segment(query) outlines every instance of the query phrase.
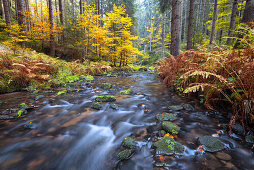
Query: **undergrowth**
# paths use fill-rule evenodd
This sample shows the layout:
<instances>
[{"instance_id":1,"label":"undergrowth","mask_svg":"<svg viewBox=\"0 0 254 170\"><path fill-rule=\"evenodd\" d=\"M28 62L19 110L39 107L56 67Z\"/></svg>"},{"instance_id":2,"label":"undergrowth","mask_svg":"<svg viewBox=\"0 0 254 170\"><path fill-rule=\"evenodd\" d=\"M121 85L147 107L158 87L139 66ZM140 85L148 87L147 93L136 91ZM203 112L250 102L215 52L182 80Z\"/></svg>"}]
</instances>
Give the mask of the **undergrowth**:
<instances>
[{"instance_id":1,"label":"undergrowth","mask_svg":"<svg viewBox=\"0 0 254 170\"><path fill-rule=\"evenodd\" d=\"M248 36L251 40L242 39L237 41L244 44L244 49L223 50L211 51L207 50L197 51L187 51L181 54L177 58L171 57L161 60L157 70L159 71L159 75L167 85L175 87L176 90L191 95L195 95L199 97L201 102L209 109L218 110L218 106L222 104L225 106L230 106L233 113L229 122L230 132L233 124L238 120L247 128L253 127L254 123L254 51L253 40L254 38L253 29L249 29Z\"/></svg>"},{"instance_id":2,"label":"undergrowth","mask_svg":"<svg viewBox=\"0 0 254 170\"><path fill-rule=\"evenodd\" d=\"M82 78L88 78L90 77L85 75L92 75L100 73L105 72L111 71L111 66L98 63L92 63L86 64L79 61L69 62L59 59L51 57L41 53L38 53L29 49L23 49L18 51L15 55L6 47L0 44L0 47L5 50L1 50L0 55L0 93L4 93L8 92L19 91L24 89L32 89L56 87L63 84L77 81Z\"/></svg>"}]
</instances>

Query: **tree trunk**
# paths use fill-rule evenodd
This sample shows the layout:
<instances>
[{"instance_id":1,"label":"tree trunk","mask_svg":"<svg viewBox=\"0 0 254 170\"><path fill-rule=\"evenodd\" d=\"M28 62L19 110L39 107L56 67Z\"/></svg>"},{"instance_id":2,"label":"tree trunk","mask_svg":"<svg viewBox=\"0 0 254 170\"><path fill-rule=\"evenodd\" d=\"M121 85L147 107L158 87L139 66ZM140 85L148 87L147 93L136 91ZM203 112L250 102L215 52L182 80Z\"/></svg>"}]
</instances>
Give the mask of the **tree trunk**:
<instances>
[{"instance_id":1,"label":"tree trunk","mask_svg":"<svg viewBox=\"0 0 254 170\"><path fill-rule=\"evenodd\" d=\"M20 26L22 30L22 35L25 36L26 34L27 29L26 24L25 9L26 9L25 2L24 0L17 0L18 17L18 23ZM21 44L22 48L23 47L25 46L25 42L23 41Z\"/></svg>"},{"instance_id":2,"label":"tree trunk","mask_svg":"<svg viewBox=\"0 0 254 170\"><path fill-rule=\"evenodd\" d=\"M61 0L59 0L59 13L60 11L59 16L61 25L64 25L64 14L63 5L63 1Z\"/></svg>"},{"instance_id":3,"label":"tree trunk","mask_svg":"<svg viewBox=\"0 0 254 170\"><path fill-rule=\"evenodd\" d=\"M215 32L215 28L217 17L217 0L214 0L214 7L213 14L212 25L211 34L210 38L209 45L212 45L214 40Z\"/></svg>"},{"instance_id":4,"label":"tree trunk","mask_svg":"<svg viewBox=\"0 0 254 170\"><path fill-rule=\"evenodd\" d=\"M0 0L0 4L1 8L0 6L2 13L2 17L5 21L5 15L3 3L3 0Z\"/></svg>"},{"instance_id":5,"label":"tree trunk","mask_svg":"<svg viewBox=\"0 0 254 170\"><path fill-rule=\"evenodd\" d=\"M9 0L3 0L3 4L5 19L7 28L9 28L11 26L10 13Z\"/></svg>"},{"instance_id":6,"label":"tree trunk","mask_svg":"<svg viewBox=\"0 0 254 170\"><path fill-rule=\"evenodd\" d=\"M152 25L153 27L152 22L152 18L153 20L152 13L152 2L150 2L150 46L149 50L151 53L152 49L152 29L153 31Z\"/></svg>"},{"instance_id":7,"label":"tree trunk","mask_svg":"<svg viewBox=\"0 0 254 170\"><path fill-rule=\"evenodd\" d=\"M163 21L162 34L162 58L166 57L165 56L165 14L163 14Z\"/></svg>"},{"instance_id":8,"label":"tree trunk","mask_svg":"<svg viewBox=\"0 0 254 170\"><path fill-rule=\"evenodd\" d=\"M74 13L75 6L74 8L75 3L74 5L74 0L71 0L72 6L72 17L74 21L75 11Z\"/></svg>"},{"instance_id":9,"label":"tree trunk","mask_svg":"<svg viewBox=\"0 0 254 170\"><path fill-rule=\"evenodd\" d=\"M194 4L195 0L190 0L190 4L189 15L188 32L187 39L187 50L193 49L192 48L192 42L193 32L194 16Z\"/></svg>"},{"instance_id":10,"label":"tree trunk","mask_svg":"<svg viewBox=\"0 0 254 170\"><path fill-rule=\"evenodd\" d=\"M231 31L234 29L235 25L236 17L238 9L238 4L239 0L234 0L232 10L230 23L228 32L228 36L232 35L231 34ZM229 37L227 40L228 45L229 44L231 40Z\"/></svg>"},{"instance_id":11,"label":"tree trunk","mask_svg":"<svg viewBox=\"0 0 254 170\"><path fill-rule=\"evenodd\" d=\"M79 4L80 6L80 15L84 14L83 13L83 0L80 0Z\"/></svg>"},{"instance_id":12,"label":"tree trunk","mask_svg":"<svg viewBox=\"0 0 254 170\"><path fill-rule=\"evenodd\" d=\"M243 23L254 22L254 0L247 0L246 3L246 4L242 20Z\"/></svg>"},{"instance_id":13,"label":"tree trunk","mask_svg":"<svg viewBox=\"0 0 254 170\"><path fill-rule=\"evenodd\" d=\"M96 11L99 16L100 13L100 0L96 0Z\"/></svg>"},{"instance_id":14,"label":"tree trunk","mask_svg":"<svg viewBox=\"0 0 254 170\"><path fill-rule=\"evenodd\" d=\"M188 23L187 18L187 10L188 12L187 5L189 3L185 2L185 9L184 18L185 18L184 22L184 26L183 31L184 31L183 36L183 43L185 46L186 38L186 27Z\"/></svg>"},{"instance_id":15,"label":"tree trunk","mask_svg":"<svg viewBox=\"0 0 254 170\"><path fill-rule=\"evenodd\" d=\"M181 6L180 5L180 0L172 0L172 13L171 28L172 26L171 35L171 54L176 57L179 55L180 51L180 14L181 16L180 10Z\"/></svg>"},{"instance_id":16,"label":"tree trunk","mask_svg":"<svg viewBox=\"0 0 254 170\"><path fill-rule=\"evenodd\" d=\"M49 0L49 19L51 32L50 35L50 54L51 56L55 56L55 48L54 33L54 24L53 11L53 7L52 0Z\"/></svg>"}]
</instances>

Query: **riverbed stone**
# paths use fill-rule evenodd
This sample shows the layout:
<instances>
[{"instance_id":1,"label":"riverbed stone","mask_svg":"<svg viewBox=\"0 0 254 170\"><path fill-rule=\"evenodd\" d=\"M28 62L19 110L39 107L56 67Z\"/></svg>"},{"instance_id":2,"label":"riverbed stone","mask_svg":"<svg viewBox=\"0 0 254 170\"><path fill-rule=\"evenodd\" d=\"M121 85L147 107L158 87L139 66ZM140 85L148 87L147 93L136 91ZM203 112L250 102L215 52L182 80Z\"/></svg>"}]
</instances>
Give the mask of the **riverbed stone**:
<instances>
[{"instance_id":1,"label":"riverbed stone","mask_svg":"<svg viewBox=\"0 0 254 170\"><path fill-rule=\"evenodd\" d=\"M124 90L120 91L120 94L123 95L129 95L133 92L132 91L131 89L126 89L128 90Z\"/></svg>"},{"instance_id":2,"label":"riverbed stone","mask_svg":"<svg viewBox=\"0 0 254 170\"><path fill-rule=\"evenodd\" d=\"M220 140L217 138L210 136L202 136L201 138L200 136L198 140L199 142L203 147L204 150L210 152L216 152L221 150L224 149L224 143Z\"/></svg>"},{"instance_id":3,"label":"riverbed stone","mask_svg":"<svg viewBox=\"0 0 254 170\"><path fill-rule=\"evenodd\" d=\"M134 139L131 137L125 137L122 143L122 146L126 147L130 149L135 149L136 148L136 144L135 139Z\"/></svg>"},{"instance_id":4,"label":"riverbed stone","mask_svg":"<svg viewBox=\"0 0 254 170\"><path fill-rule=\"evenodd\" d=\"M164 120L169 121L173 121L177 119L177 118L174 114L170 113L171 114L167 113L161 113L163 114L158 114L156 115L156 119L160 121L166 121Z\"/></svg>"},{"instance_id":5,"label":"riverbed stone","mask_svg":"<svg viewBox=\"0 0 254 170\"><path fill-rule=\"evenodd\" d=\"M101 96L97 96L95 99L95 101L100 102L111 102L116 101L116 98L114 96L110 95L105 95Z\"/></svg>"},{"instance_id":6,"label":"riverbed stone","mask_svg":"<svg viewBox=\"0 0 254 170\"><path fill-rule=\"evenodd\" d=\"M239 123L235 123L237 124L234 124L232 129L233 131L234 132L239 135L243 135L244 133L244 129Z\"/></svg>"},{"instance_id":7,"label":"riverbed stone","mask_svg":"<svg viewBox=\"0 0 254 170\"><path fill-rule=\"evenodd\" d=\"M172 134L178 134L180 130L180 127L173 123L169 121L163 121L162 124L162 129L166 131L167 132L168 132Z\"/></svg>"},{"instance_id":8,"label":"riverbed stone","mask_svg":"<svg viewBox=\"0 0 254 170\"><path fill-rule=\"evenodd\" d=\"M163 137L166 133L166 131L162 130L161 129L158 133L158 136Z\"/></svg>"},{"instance_id":9,"label":"riverbed stone","mask_svg":"<svg viewBox=\"0 0 254 170\"><path fill-rule=\"evenodd\" d=\"M91 108L98 110L101 110L102 109L102 105L97 102L93 102L95 103L92 103Z\"/></svg>"},{"instance_id":10,"label":"riverbed stone","mask_svg":"<svg viewBox=\"0 0 254 170\"><path fill-rule=\"evenodd\" d=\"M35 97L35 101L37 101L45 97L42 95L37 95L39 96Z\"/></svg>"},{"instance_id":11,"label":"riverbed stone","mask_svg":"<svg viewBox=\"0 0 254 170\"><path fill-rule=\"evenodd\" d=\"M119 160L126 160L130 158L133 152L133 150L131 149L126 149L118 153L118 155L117 155Z\"/></svg>"},{"instance_id":12,"label":"riverbed stone","mask_svg":"<svg viewBox=\"0 0 254 170\"><path fill-rule=\"evenodd\" d=\"M173 155L174 154L181 155L183 154L185 150L184 146L170 137L166 136L165 135L162 139L154 143L153 145L156 149L156 152L159 154Z\"/></svg>"},{"instance_id":13,"label":"riverbed stone","mask_svg":"<svg viewBox=\"0 0 254 170\"><path fill-rule=\"evenodd\" d=\"M120 107L116 104L110 104L110 108L114 110L118 110L119 108Z\"/></svg>"},{"instance_id":14,"label":"riverbed stone","mask_svg":"<svg viewBox=\"0 0 254 170\"><path fill-rule=\"evenodd\" d=\"M222 160L229 161L233 158L230 156L230 155L223 152L218 152L217 154L216 152L216 157Z\"/></svg>"},{"instance_id":15,"label":"riverbed stone","mask_svg":"<svg viewBox=\"0 0 254 170\"><path fill-rule=\"evenodd\" d=\"M179 105L171 105L173 106L168 106L169 109L174 111L178 111L183 110L183 106Z\"/></svg>"},{"instance_id":16,"label":"riverbed stone","mask_svg":"<svg viewBox=\"0 0 254 170\"><path fill-rule=\"evenodd\" d=\"M254 144L254 136L250 135L246 135L248 136L245 136L245 141L248 143Z\"/></svg>"},{"instance_id":17,"label":"riverbed stone","mask_svg":"<svg viewBox=\"0 0 254 170\"><path fill-rule=\"evenodd\" d=\"M108 83L103 83L99 86L103 89L106 90L111 88L112 86L112 84Z\"/></svg>"},{"instance_id":18,"label":"riverbed stone","mask_svg":"<svg viewBox=\"0 0 254 170\"><path fill-rule=\"evenodd\" d=\"M188 111L194 111L195 109L192 105L188 104L183 104L183 108Z\"/></svg>"}]
</instances>

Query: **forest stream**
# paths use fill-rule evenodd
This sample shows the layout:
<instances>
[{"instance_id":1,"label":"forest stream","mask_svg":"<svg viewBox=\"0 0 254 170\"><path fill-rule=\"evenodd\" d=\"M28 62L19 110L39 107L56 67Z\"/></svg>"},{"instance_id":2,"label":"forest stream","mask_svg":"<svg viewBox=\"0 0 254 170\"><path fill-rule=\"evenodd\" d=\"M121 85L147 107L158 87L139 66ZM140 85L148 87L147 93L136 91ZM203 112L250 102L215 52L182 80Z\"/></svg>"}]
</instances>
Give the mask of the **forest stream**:
<instances>
[{"instance_id":1,"label":"forest stream","mask_svg":"<svg viewBox=\"0 0 254 170\"><path fill-rule=\"evenodd\" d=\"M79 88L83 88L79 92L57 95L49 91L32 94L28 92L19 92L0 95L0 100L4 103L0 107L2 114L6 110L23 103L30 103L39 107L32 110L24 117L20 119L0 120L0 170L29 169L89 170L112 169L130 170L155 169L254 169L254 157L251 144L246 143L240 136L234 134L234 138L229 137L224 124L228 119L220 113L203 109L198 101L190 101L172 92L162 83L157 75L144 72L127 75L121 75L117 77L96 76L90 86L84 83L79 84ZM184 153L180 155L166 155L156 151L152 144L160 139L158 134L161 129L161 123L156 119L156 115L163 113L173 113L177 119L173 122L181 128L175 140L184 146ZM206 135L215 137L224 143L224 149L214 152L203 151L198 142L198 138ZM129 160L118 161L118 153L123 150L122 141L129 136L134 137L136 147ZM103 102L101 110L92 109L91 105L96 96L108 94L116 97L116 102ZM100 83L110 83L114 86L106 91L100 88ZM120 95L119 91L130 88L134 93L130 95ZM192 109L169 109L168 106L182 106L186 104Z\"/></svg>"}]
</instances>

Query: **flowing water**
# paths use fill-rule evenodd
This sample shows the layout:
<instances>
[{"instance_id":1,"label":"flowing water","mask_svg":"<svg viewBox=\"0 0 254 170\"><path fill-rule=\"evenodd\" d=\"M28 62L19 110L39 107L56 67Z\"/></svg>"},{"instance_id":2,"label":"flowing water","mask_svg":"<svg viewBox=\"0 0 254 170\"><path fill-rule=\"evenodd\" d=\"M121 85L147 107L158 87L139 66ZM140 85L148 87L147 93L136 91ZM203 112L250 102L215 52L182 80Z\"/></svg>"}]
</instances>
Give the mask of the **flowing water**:
<instances>
[{"instance_id":1,"label":"flowing water","mask_svg":"<svg viewBox=\"0 0 254 170\"><path fill-rule=\"evenodd\" d=\"M159 79L156 75L145 73L137 73L129 76L109 77L97 77L91 87L86 87L83 84L83 91L57 96L53 93L44 94L45 97L39 101L30 101L35 98L31 94L24 92L9 94L0 96L0 100L9 104L3 104L2 109L25 102L32 102L41 106L28 113L23 119L17 120L0 120L0 169L12 170L21 169L34 169L38 170L43 169L76 170L124 169L128 170L135 169L247 169L253 169L254 165L254 156L250 146L239 139L238 141L232 139L225 133L218 137L225 143L226 149L216 153L198 152L198 147L197 138L204 135L209 135L218 136L216 132L222 129L219 124L227 120L219 113L206 111L200 108L195 102L186 100L169 91L167 87L161 83ZM181 131L176 140L185 146L185 152L183 156L164 156L162 160L158 154L157 156L152 146L152 142L156 140L160 124L155 118L155 114L166 112L169 105L180 105L187 102L195 106L196 110L191 112L185 111L174 112L178 117L176 124L181 127ZM122 150L121 143L124 138L131 135L134 136L138 143L138 148L130 160L119 162L116 155ZM90 106L96 96L105 94L110 94L116 96L116 103L119 107L118 111L110 108L110 103L103 103L103 109L98 111L91 109ZM102 90L98 85L105 82L113 84L113 87L109 90ZM120 90L129 88L133 89L134 95L119 95ZM31 121L32 127L28 129L23 126Z\"/></svg>"}]
</instances>

